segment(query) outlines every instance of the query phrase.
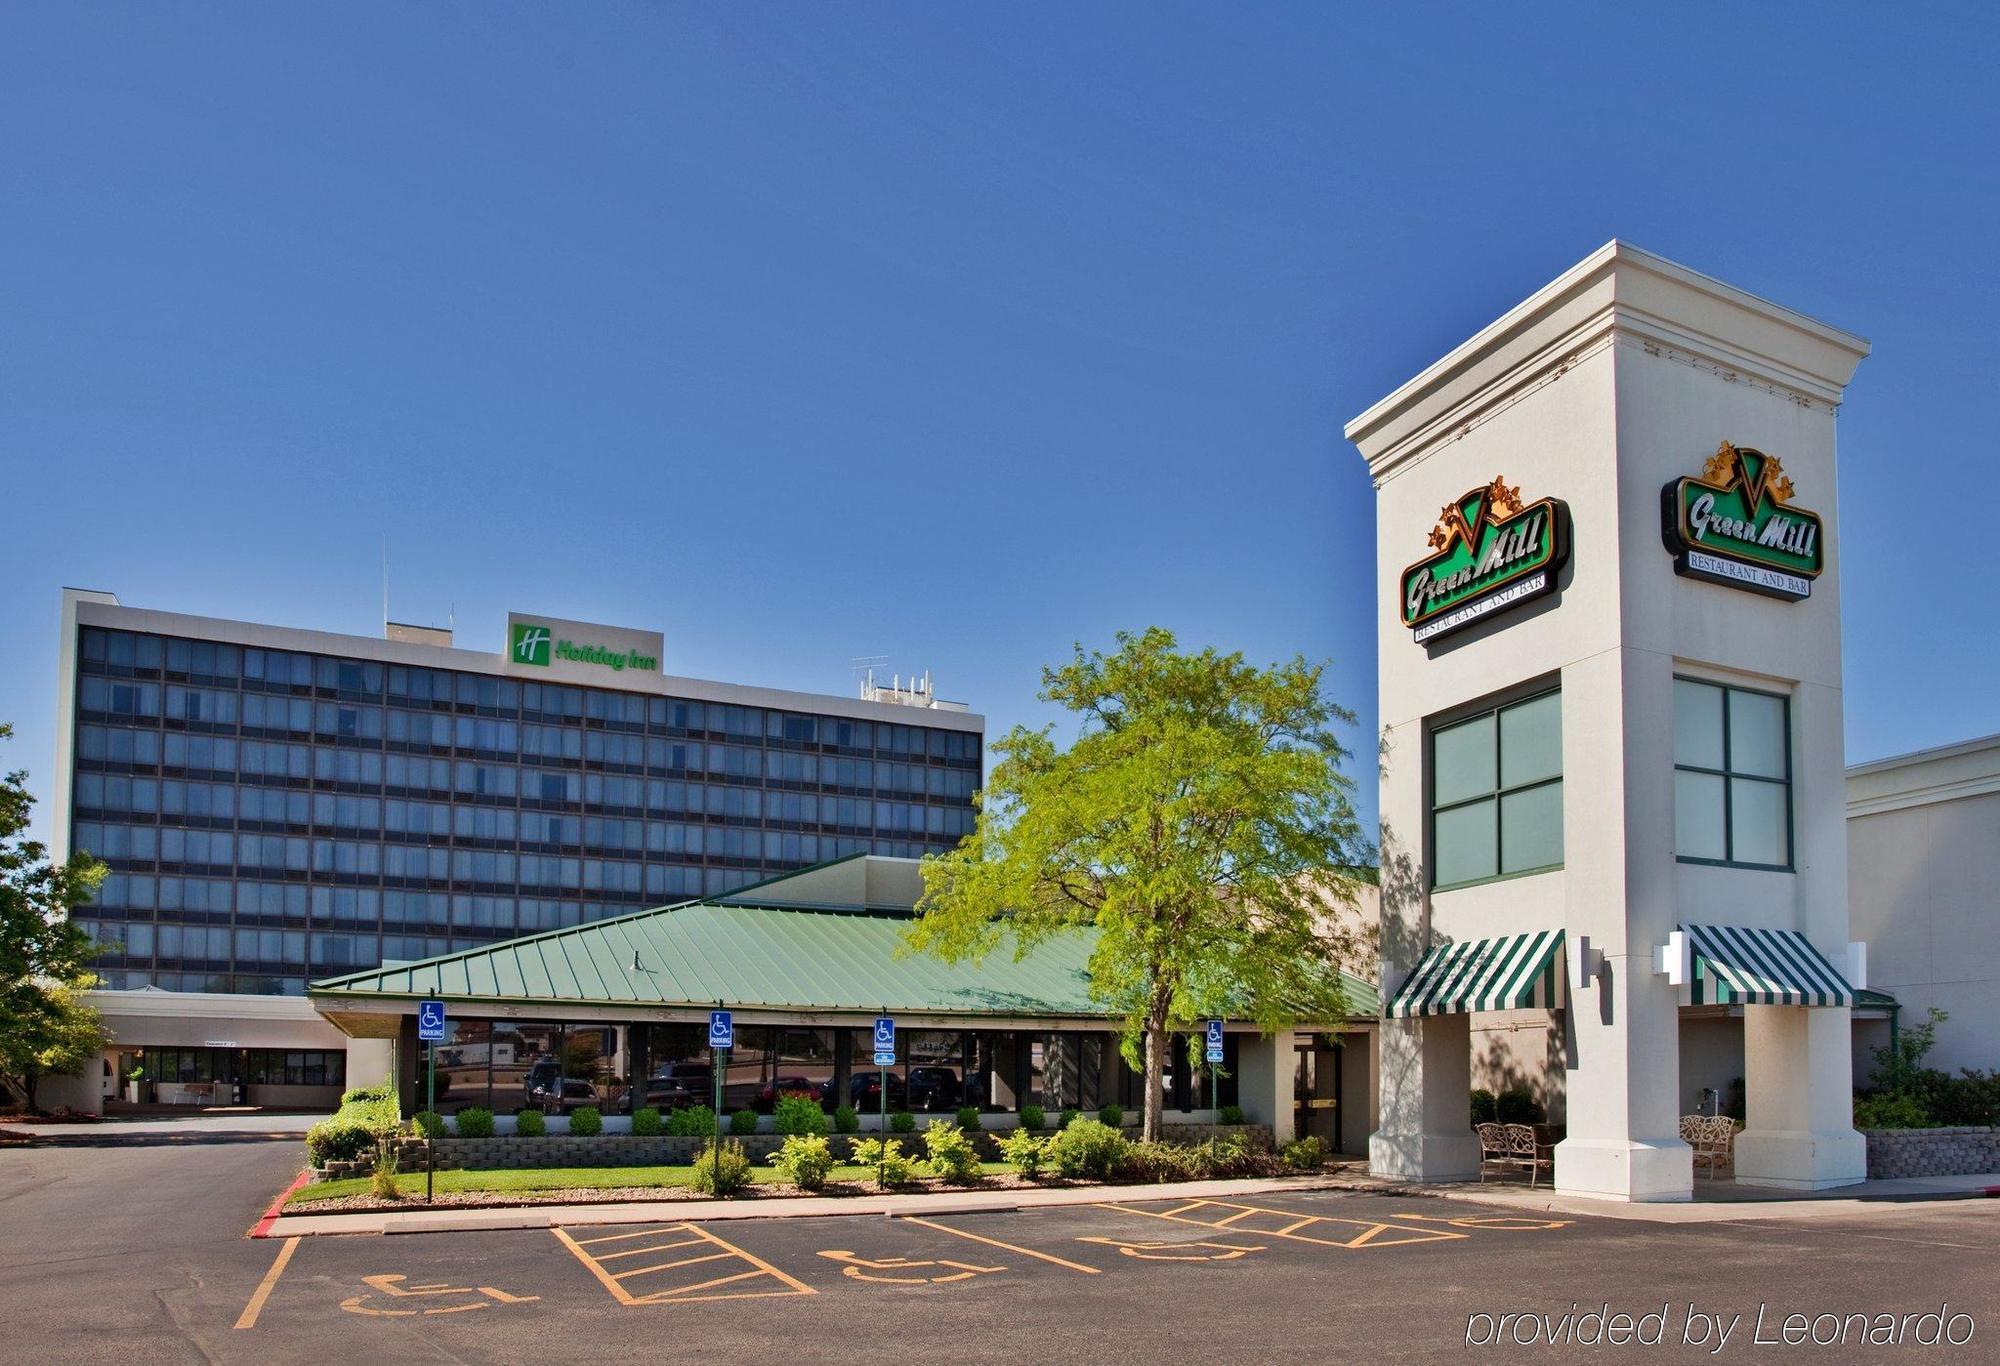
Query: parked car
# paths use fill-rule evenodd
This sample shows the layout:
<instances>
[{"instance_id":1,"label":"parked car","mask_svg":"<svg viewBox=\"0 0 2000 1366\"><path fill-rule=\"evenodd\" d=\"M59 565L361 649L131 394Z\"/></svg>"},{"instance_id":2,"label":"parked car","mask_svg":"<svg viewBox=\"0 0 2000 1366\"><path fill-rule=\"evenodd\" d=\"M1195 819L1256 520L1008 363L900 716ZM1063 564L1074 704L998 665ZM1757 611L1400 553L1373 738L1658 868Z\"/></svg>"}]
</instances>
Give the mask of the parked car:
<instances>
[{"instance_id":1,"label":"parked car","mask_svg":"<svg viewBox=\"0 0 2000 1366\"><path fill-rule=\"evenodd\" d=\"M861 1113L874 1113L882 1106L882 1072L878 1070L858 1071L851 1074L849 1086L850 1103ZM892 1072L888 1076L888 1109L906 1109L906 1087L902 1076Z\"/></svg>"},{"instance_id":2,"label":"parked car","mask_svg":"<svg viewBox=\"0 0 2000 1366\"><path fill-rule=\"evenodd\" d=\"M772 1113L779 1097L794 1094L808 1095L824 1106L828 1084L801 1076L778 1077L760 1086L756 1094L755 1107L760 1113Z\"/></svg>"},{"instance_id":3,"label":"parked car","mask_svg":"<svg viewBox=\"0 0 2000 1366\"><path fill-rule=\"evenodd\" d=\"M908 1108L915 1110L955 1110L961 1104L962 1088L957 1073L949 1067L933 1066L916 1066L909 1070L907 1084Z\"/></svg>"},{"instance_id":4,"label":"parked car","mask_svg":"<svg viewBox=\"0 0 2000 1366\"><path fill-rule=\"evenodd\" d=\"M596 1086L587 1078L562 1077L560 1064L555 1059L543 1059L532 1064L524 1078L524 1106L538 1108L547 1113L564 1113L577 1108L600 1104Z\"/></svg>"},{"instance_id":5,"label":"parked car","mask_svg":"<svg viewBox=\"0 0 2000 1366\"><path fill-rule=\"evenodd\" d=\"M698 1105L713 1105L713 1072L709 1064L665 1064L645 1080L643 1105L666 1111ZM628 1095L626 1108L629 1113L632 1103Z\"/></svg>"}]
</instances>

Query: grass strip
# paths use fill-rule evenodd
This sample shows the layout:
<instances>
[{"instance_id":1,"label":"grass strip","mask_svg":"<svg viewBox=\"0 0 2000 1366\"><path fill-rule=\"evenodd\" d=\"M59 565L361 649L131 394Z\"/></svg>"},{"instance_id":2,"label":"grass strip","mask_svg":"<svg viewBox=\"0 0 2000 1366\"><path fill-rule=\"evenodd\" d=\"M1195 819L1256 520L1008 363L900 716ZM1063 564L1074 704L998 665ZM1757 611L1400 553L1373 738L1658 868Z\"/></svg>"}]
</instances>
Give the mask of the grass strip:
<instances>
[{"instance_id":1,"label":"grass strip","mask_svg":"<svg viewBox=\"0 0 2000 1366\"><path fill-rule=\"evenodd\" d=\"M475 1193L504 1194L562 1190L631 1189L684 1187L692 1183L693 1165L675 1166L442 1170L436 1173L435 1188L438 1193ZM307 1184L291 1195L288 1206L371 1193L372 1178L362 1177ZM876 1169L848 1164L835 1166L829 1181L872 1183ZM403 1195L421 1198L425 1189L425 1174L419 1172L398 1174L396 1181ZM752 1182L762 1185L784 1184L782 1175L772 1167L760 1166L752 1168ZM1005 1162L981 1163L982 1175L1011 1174L1016 1168Z\"/></svg>"}]
</instances>

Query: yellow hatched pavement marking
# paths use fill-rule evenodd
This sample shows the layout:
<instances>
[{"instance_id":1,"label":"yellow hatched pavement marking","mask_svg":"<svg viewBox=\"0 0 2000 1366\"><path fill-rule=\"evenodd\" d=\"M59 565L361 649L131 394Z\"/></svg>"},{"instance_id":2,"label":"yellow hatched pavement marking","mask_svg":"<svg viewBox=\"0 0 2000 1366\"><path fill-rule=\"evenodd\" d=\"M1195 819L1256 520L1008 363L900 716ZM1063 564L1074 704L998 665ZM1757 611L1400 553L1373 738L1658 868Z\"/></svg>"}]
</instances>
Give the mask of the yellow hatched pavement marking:
<instances>
[{"instance_id":1,"label":"yellow hatched pavement marking","mask_svg":"<svg viewBox=\"0 0 2000 1366\"><path fill-rule=\"evenodd\" d=\"M1047 1262L1084 1274L1100 1274L1100 1268L1088 1266L1046 1253L1008 1243L914 1216L904 1216L901 1221L918 1225L965 1239Z\"/></svg>"},{"instance_id":2,"label":"yellow hatched pavement marking","mask_svg":"<svg viewBox=\"0 0 2000 1366\"><path fill-rule=\"evenodd\" d=\"M1218 1201L1197 1200L1162 1213L1106 1202L1098 1207L1135 1216L1178 1222L1207 1228L1254 1233L1262 1237L1275 1237L1306 1244L1347 1249L1358 1249L1460 1239L1471 1236L1462 1232L1323 1216L1299 1216L1296 1211L1285 1211ZM1343 1239L1322 1237L1297 1231L1315 1225L1356 1227L1360 1231ZM1233 1227L1240 1221L1259 1214L1286 1221L1282 1228ZM1222 1210L1235 1211L1225 1216L1213 1212Z\"/></svg>"},{"instance_id":3,"label":"yellow hatched pavement marking","mask_svg":"<svg viewBox=\"0 0 2000 1366\"><path fill-rule=\"evenodd\" d=\"M560 1227L550 1230L621 1305L629 1307L652 1304L703 1302L707 1300L780 1297L817 1294L815 1290L753 1254L689 1223L579 1240ZM624 1282L637 1277L732 1259L748 1264L751 1269L687 1284L635 1294ZM648 1253L656 1254L699 1246L719 1249L614 1273L602 1264L607 1260ZM609 1253L594 1253L592 1247L640 1238L670 1239ZM765 1277L775 1279L784 1289L733 1289L722 1293L705 1293Z\"/></svg>"}]
</instances>

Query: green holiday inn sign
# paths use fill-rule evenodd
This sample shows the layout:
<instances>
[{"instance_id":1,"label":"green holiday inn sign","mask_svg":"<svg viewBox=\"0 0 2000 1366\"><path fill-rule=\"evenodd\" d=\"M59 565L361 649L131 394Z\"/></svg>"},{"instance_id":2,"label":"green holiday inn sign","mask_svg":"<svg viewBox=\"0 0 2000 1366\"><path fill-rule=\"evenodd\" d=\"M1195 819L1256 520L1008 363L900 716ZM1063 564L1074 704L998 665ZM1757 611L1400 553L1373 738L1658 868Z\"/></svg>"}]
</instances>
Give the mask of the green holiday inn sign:
<instances>
[{"instance_id":1,"label":"green holiday inn sign","mask_svg":"<svg viewBox=\"0 0 2000 1366\"><path fill-rule=\"evenodd\" d=\"M658 671L659 659L633 650L621 650L594 643L581 643L556 636L547 626L530 622L515 622L510 633L510 660L515 664L546 667L555 659L600 666L623 672L627 668L643 671Z\"/></svg>"},{"instance_id":2,"label":"green holiday inn sign","mask_svg":"<svg viewBox=\"0 0 2000 1366\"><path fill-rule=\"evenodd\" d=\"M1824 568L1824 528L1821 516L1792 504L1794 489L1778 458L1724 441L1699 476L1672 480L1662 489L1662 530L1667 549L1674 555L1676 571L1683 575L1794 601L1809 596L1812 581Z\"/></svg>"},{"instance_id":3,"label":"green holiday inn sign","mask_svg":"<svg viewBox=\"0 0 2000 1366\"><path fill-rule=\"evenodd\" d=\"M1428 541L1434 553L1404 570L1398 587L1402 619L1419 645L1473 625L1499 612L1554 591L1568 551L1567 506L1549 497L1526 505L1502 476L1444 506Z\"/></svg>"}]
</instances>

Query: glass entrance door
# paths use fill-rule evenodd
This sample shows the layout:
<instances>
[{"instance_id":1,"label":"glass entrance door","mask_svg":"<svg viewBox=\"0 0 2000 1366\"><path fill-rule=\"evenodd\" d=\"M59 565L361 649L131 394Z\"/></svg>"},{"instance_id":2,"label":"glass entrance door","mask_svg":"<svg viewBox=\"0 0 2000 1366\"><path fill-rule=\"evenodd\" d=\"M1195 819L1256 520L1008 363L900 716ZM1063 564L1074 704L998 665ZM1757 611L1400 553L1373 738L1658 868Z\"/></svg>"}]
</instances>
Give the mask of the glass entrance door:
<instances>
[{"instance_id":1,"label":"glass entrance door","mask_svg":"<svg viewBox=\"0 0 2000 1366\"><path fill-rule=\"evenodd\" d=\"M1316 1136L1333 1152L1341 1151L1340 1115L1338 1106L1342 1063L1341 1052L1326 1035L1312 1035L1299 1041L1295 1049L1294 1132L1297 1137Z\"/></svg>"}]
</instances>

